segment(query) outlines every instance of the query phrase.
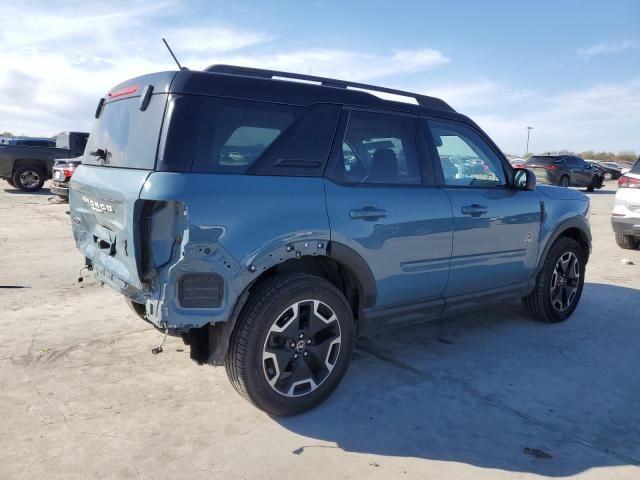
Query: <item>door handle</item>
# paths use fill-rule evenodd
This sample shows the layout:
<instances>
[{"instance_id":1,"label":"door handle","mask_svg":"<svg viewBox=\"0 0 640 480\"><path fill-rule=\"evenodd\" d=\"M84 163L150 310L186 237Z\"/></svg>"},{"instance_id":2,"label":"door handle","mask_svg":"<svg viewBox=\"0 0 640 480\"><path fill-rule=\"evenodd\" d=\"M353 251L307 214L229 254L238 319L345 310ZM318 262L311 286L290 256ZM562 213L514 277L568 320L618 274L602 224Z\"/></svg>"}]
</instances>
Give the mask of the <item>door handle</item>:
<instances>
[{"instance_id":1,"label":"door handle","mask_svg":"<svg viewBox=\"0 0 640 480\"><path fill-rule=\"evenodd\" d=\"M487 213L488 212L488 208L487 207L476 204L471 204L473 205L463 206L461 210L462 214L467 215L474 216L474 217L483 215Z\"/></svg>"},{"instance_id":2,"label":"door handle","mask_svg":"<svg viewBox=\"0 0 640 480\"><path fill-rule=\"evenodd\" d=\"M359 209L354 209L350 210L349 215L351 219L360 219L368 221L371 221L386 217L387 213L384 209L377 208L374 206L365 206Z\"/></svg>"}]
</instances>

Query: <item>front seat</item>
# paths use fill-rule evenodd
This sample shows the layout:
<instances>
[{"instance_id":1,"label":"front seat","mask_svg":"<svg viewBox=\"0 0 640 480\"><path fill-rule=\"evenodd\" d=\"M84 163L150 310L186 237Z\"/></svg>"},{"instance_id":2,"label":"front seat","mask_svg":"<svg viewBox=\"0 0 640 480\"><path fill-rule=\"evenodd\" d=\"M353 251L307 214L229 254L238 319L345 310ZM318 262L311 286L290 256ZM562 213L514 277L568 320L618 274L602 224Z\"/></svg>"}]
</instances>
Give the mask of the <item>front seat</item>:
<instances>
[{"instance_id":1,"label":"front seat","mask_svg":"<svg viewBox=\"0 0 640 480\"><path fill-rule=\"evenodd\" d=\"M373 155L369 173L367 179L372 182L385 183L395 183L398 177L398 161L395 152L388 148L376 149Z\"/></svg>"}]
</instances>

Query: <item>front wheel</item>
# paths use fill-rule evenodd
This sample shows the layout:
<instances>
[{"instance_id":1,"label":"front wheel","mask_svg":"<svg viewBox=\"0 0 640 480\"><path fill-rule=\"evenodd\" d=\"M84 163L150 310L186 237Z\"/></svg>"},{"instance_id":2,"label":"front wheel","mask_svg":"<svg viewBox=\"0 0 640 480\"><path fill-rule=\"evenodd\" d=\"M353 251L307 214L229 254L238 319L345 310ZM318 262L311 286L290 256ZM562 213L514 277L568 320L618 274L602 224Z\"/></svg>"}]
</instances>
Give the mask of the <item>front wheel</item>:
<instances>
[{"instance_id":1,"label":"front wheel","mask_svg":"<svg viewBox=\"0 0 640 480\"><path fill-rule=\"evenodd\" d=\"M606 172L605 174L604 172L604 176L603 174L605 180L611 180L613 177L612 173L608 172Z\"/></svg>"},{"instance_id":2,"label":"front wheel","mask_svg":"<svg viewBox=\"0 0 640 480\"><path fill-rule=\"evenodd\" d=\"M10 186L15 188L16 187L14 182L12 178L7 178L5 179Z\"/></svg>"},{"instance_id":3,"label":"front wheel","mask_svg":"<svg viewBox=\"0 0 640 480\"><path fill-rule=\"evenodd\" d=\"M560 179L558 185L561 187L565 187L565 188L569 186L570 180L569 182L569 177L565 175L563 175Z\"/></svg>"},{"instance_id":4,"label":"front wheel","mask_svg":"<svg viewBox=\"0 0 640 480\"><path fill-rule=\"evenodd\" d=\"M535 319L543 322L554 323L562 321L568 318L576 308L581 296L583 288L586 262L586 254L575 240L565 237L561 237L553 244L548 253L537 279L535 288L523 301L525 307L529 314Z\"/></svg>"},{"instance_id":5,"label":"front wheel","mask_svg":"<svg viewBox=\"0 0 640 480\"><path fill-rule=\"evenodd\" d=\"M355 337L353 314L344 296L335 286L323 279L312 275L293 273L274 276L256 287L244 308L232 335L225 363L227 373L233 386L242 396L267 413L279 416L288 416L300 414L316 406L326 399L336 388L345 374L353 353Z\"/></svg>"}]
</instances>

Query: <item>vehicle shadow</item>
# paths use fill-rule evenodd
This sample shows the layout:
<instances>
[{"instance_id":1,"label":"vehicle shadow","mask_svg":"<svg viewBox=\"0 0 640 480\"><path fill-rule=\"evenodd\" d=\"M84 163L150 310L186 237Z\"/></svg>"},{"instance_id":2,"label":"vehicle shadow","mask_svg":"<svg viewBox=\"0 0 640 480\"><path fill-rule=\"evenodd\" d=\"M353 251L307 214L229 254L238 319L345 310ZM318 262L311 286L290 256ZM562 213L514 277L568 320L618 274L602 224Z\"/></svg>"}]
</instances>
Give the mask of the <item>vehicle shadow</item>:
<instances>
[{"instance_id":1,"label":"vehicle shadow","mask_svg":"<svg viewBox=\"0 0 640 480\"><path fill-rule=\"evenodd\" d=\"M53 195L49 188L45 187L35 192L31 192L23 191L17 188L11 187L6 188L2 189L9 194L28 195L50 196Z\"/></svg>"},{"instance_id":2,"label":"vehicle shadow","mask_svg":"<svg viewBox=\"0 0 640 480\"><path fill-rule=\"evenodd\" d=\"M301 455L318 445L314 440L336 443L337 448L350 452L464 463L478 467L553 476L573 475L592 468L632 464L640 466L640 410L637 402L640 395L638 339L640 335L640 322L631 322L632 312L640 312L640 290L610 285L588 283L577 311L565 323L546 325L531 321L518 304L507 304L383 334L361 342L347 376L332 397L319 407L302 416L274 419L286 428L306 437L292 453ZM384 460L376 459L377 464L384 466Z\"/></svg>"},{"instance_id":3,"label":"vehicle shadow","mask_svg":"<svg viewBox=\"0 0 640 480\"><path fill-rule=\"evenodd\" d=\"M593 192L588 192L584 191L582 192L588 195L614 195L616 194L616 190L607 190L602 189L598 190L594 190Z\"/></svg>"}]
</instances>

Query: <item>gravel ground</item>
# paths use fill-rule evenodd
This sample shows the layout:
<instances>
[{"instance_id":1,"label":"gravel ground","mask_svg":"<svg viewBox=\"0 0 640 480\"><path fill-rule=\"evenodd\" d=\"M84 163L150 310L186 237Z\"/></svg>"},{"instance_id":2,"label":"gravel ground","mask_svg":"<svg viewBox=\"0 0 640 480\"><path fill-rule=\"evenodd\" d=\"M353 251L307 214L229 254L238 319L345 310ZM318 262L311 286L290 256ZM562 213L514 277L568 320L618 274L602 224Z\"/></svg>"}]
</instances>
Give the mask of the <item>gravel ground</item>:
<instances>
[{"instance_id":1,"label":"gravel ground","mask_svg":"<svg viewBox=\"0 0 640 480\"><path fill-rule=\"evenodd\" d=\"M120 296L87 277L82 284L76 281L83 259L73 246L66 205L51 201L47 188L38 194L22 194L4 184L0 188L0 308L3 326L0 336L0 449L6 453L0 467L0 478L168 478L387 479L393 478L518 479L543 476L608 479L640 479L640 251L629 252L616 247L609 221L616 182L592 195L593 250L581 303L570 320L560 325L541 325L528 319L519 305L502 305L393 332L362 342L344 381L329 401L308 414L288 419L271 418L243 401L232 389L222 368L195 365L179 339L169 338L161 355L150 354L160 335L131 313ZM636 265L622 264L626 257Z\"/></svg>"}]
</instances>

